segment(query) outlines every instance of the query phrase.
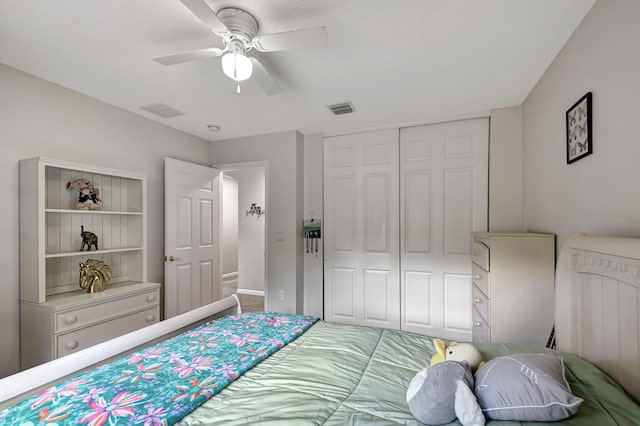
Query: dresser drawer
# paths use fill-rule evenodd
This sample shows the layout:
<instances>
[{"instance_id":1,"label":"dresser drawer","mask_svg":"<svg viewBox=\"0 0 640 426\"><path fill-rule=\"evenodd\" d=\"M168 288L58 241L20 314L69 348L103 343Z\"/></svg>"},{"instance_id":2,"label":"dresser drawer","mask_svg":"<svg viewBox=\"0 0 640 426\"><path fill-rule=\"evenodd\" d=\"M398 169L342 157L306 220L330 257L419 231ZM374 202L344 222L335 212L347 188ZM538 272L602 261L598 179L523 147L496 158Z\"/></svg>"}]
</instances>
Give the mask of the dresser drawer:
<instances>
[{"instance_id":1,"label":"dresser drawer","mask_svg":"<svg viewBox=\"0 0 640 426\"><path fill-rule=\"evenodd\" d=\"M489 273L476 264L472 262L472 282L488 297L490 297L489 290Z\"/></svg>"},{"instance_id":2,"label":"dresser drawer","mask_svg":"<svg viewBox=\"0 0 640 426\"><path fill-rule=\"evenodd\" d=\"M78 330L56 336L56 357L64 356L89 347L94 345L155 323L159 321L159 306L148 309Z\"/></svg>"},{"instance_id":3,"label":"dresser drawer","mask_svg":"<svg viewBox=\"0 0 640 426\"><path fill-rule=\"evenodd\" d=\"M155 306L159 304L159 290L154 290L149 292L109 301L65 312L59 312L55 314L55 333L59 333L74 330L95 323L102 322L111 318L149 307Z\"/></svg>"},{"instance_id":4,"label":"dresser drawer","mask_svg":"<svg viewBox=\"0 0 640 426\"><path fill-rule=\"evenodd\" d=\"M490 328L486 321L482 317L478 311L474 306L472 310L472 339L473 343L489 343L491 335L490 334Z\"/></svg>"},{"instance_id":5,"label":"dresser drawer","mask_svg":"<svg viewBox=\"0 0 640 426\"><path fill-rule=\"evenodd\" d=\"M479 313L487 323L490 323L489 312L489 307L490 301L484 293L474 284L472 287L472 305L477 309Z\"/></svg>"},{"instance_id":6,"label":"dresser drawer","mask_svg":"<svg viewBox=\"0 0 640 426\"><path fill-rule=\"evenodd\" d=\"M472 245L472 261L487 271L490 271L490 255L488 247L482 243L476 242L474 241Z\"/></svg>"}]
</instances>

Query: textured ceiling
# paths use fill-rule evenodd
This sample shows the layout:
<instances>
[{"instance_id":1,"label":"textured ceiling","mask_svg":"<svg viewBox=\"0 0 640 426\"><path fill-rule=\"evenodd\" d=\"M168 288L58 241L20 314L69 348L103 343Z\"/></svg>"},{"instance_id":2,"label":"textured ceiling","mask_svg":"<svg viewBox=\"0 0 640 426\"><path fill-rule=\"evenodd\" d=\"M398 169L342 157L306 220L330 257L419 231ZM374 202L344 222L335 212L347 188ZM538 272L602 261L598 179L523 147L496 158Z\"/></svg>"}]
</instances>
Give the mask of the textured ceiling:
<instances>
[{"instance_id":1,"label":"textured ceiling","mask_svg":"<svg viewBox=\"0 0 640 426\"><path fill-rule=\"evenodd\" d=\"M223 75L218 57L168 67L157 64L151 58L213 46L222 47L222 41L177 0L1 0L0 5L0 62L28 73L191 134L211 140L223 139L295 129L305 133L337 133L456 117L521 104L596 0L206 0L214 11L231 6L245 9L256 17L262 34L325 25L330 40L327 47L293 51L251 54L259 58L285 90L279 94L267 97L251 79L242 85L242 94L235 94L235 83ZM164 120L139 107L161 102L186 114ZM351 100L357 112L335 117L325 106ZM213 134L205 126L210 123L221 126L221 131Z\"/></svg>"}]
</instances>

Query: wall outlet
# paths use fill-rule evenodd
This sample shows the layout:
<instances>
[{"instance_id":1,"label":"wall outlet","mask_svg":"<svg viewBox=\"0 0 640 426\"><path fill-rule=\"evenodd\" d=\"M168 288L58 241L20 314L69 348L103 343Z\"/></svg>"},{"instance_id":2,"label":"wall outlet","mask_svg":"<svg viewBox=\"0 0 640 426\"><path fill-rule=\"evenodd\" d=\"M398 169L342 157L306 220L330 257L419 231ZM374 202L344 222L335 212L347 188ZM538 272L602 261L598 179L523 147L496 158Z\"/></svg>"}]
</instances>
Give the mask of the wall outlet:
<instances>
[{"instance_id":1,"label":"wall outlet","mask_svg":"<svg viewBox=\"0 0 640 426\"><path fill-rule=\"evenodd\" d=\"M285 299L285 294L284 290L280 290L279 293L279 299L280 301L284 301Z\"/></svg>"}]
</instances>

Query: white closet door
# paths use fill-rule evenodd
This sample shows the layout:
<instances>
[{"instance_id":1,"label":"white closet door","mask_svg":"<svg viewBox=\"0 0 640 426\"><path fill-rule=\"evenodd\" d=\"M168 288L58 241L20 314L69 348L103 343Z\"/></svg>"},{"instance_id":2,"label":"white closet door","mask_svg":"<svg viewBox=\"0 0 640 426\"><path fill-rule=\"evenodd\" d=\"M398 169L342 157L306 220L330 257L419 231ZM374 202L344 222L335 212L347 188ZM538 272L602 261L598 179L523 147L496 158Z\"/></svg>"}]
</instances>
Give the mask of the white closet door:
<instances>
[{"instance_id":1,"label":"white closet door","mask_svg":"<svg viewBox=\"0 0 640 426\"><path fill-rule=\"evenodd\" d=\"M471 302L470 239L471 231L487 231L488 197L488 119L476 119L404 128L400 130L401 222L401 329L433 336L467 341L471 339Z\"/></svg>"},{"instance_id":2,"label":"white closet door","mask_svg":"<svg viewBox=\"0 0 640 426\"><path fill-rule=\"evenodd\" d=\"M368 325L396 329L400 327L399 254L399 196L398 129L324 138L324 187L325 257L324 298L325 320L351 324Z\"/></svg>"}]
</instances>

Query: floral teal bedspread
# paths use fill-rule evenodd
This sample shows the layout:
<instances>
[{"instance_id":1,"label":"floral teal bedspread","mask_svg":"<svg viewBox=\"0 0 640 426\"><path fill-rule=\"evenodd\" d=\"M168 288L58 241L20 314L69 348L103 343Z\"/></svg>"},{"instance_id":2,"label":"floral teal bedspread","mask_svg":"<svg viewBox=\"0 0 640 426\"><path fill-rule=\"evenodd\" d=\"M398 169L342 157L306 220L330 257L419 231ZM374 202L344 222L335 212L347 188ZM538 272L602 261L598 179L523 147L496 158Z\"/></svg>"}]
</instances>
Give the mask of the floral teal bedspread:
<instances>
[{"instance_id":1,"label":"floral teal bedspread","mask_svg":"<svg viewBox=\"0 0 640 426\"><path fill-rule=\"evenodd\" d=\"M123 357L80 374L0 412L0 423L15 425L57 425L76 424L94 426L119 424L126 425L171 425L182 418L248 370L306 331L318 319L302 315L250 312L226 317L208 323L138 352Z\"/></svg>"}]
</instances>

